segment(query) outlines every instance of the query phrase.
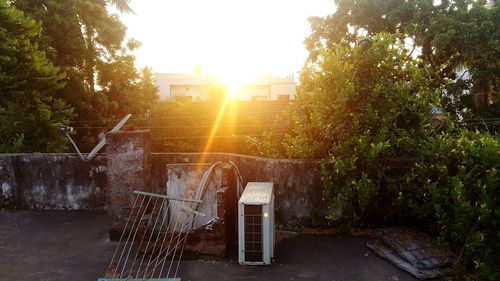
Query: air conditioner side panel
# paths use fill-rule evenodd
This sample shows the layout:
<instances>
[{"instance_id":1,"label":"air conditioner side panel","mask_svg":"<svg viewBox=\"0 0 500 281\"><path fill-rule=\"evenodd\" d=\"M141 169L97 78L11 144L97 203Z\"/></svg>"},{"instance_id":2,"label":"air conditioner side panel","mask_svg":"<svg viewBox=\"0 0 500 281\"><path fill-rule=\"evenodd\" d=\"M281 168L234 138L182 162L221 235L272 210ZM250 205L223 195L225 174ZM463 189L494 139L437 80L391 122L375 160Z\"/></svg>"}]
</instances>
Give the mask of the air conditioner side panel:
<instances>
[{"instance_id":1,"label":"air conditioner side panel","mask_svg":"<svg viewBox=\"0 0 500 281\"><path fill-rule=\"evenodd\" d=\"M270 248L271 254L270 253L271 259L272 262L274 259L275 240L275 223L274 204L275 198L274 193L272 196L270 209L271 227L271 244Z\"/></svg>"},{"instance_id":2,"label":"air conditioner side panel","mask_svg":"<svg viewBox=\"0 0 500 281\"><path fill-rule=\"evenodd\" d=\"M240 264L244 264L245 260L245 251L244 230L244 204L240 203L238 205L238 252L239 262Z\"/></svg>"},{"instance_id":3,"label":"air conditioner side panel","mask_svg":"<svg viewBox=\"0 0 500 281\"><path fill-rule=\"evenodd\" d=\"M266 264L270 264L271 262L271 241L272 237L271 230L271 221L272 219L270 215L271 215L270 204L265 204L262 209L264 214L267 214L267 216L263 216L263 263Z\"/></svg>"}]
</instances>

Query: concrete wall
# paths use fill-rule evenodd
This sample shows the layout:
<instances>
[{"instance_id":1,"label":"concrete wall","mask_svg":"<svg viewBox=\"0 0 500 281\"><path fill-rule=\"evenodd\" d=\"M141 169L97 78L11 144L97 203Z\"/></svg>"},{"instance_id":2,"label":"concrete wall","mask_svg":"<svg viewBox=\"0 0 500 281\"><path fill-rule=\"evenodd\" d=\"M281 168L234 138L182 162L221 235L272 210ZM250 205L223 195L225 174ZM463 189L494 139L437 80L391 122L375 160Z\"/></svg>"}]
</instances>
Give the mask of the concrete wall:
<instances>
[{"instance_id":1,"label":"concrete wall","mask_svg":"<svg viewBox=\"0 0 500 281\"><path fill-rule=\"evenodd\" d=\"M163 193L175 198L194 198L196 193L198 190L198 186L205 172L209 168L209 164L167 164L167 182L158 193ZM197 219L194 223L194 228L201 227L217 217L217 186L222 182L222 169L214 169L214 174L211 176L204 193L201 204L197 206L197 210L203 213L205 217ZM170 215L172 220L178 213L178 209L177 205L170 205ZM178 225L177 230L183 229L184 225Z\"/></svg>"},{"instance_id":2,"label":"concrete wall","mask_svg":"<svg viewBox=\"0 0 500 281\"><path fill-rule=\"evenodd\" d=\"M267 101L271 100L270 90L271 92L271 87L269 84L265 85L258 85L252 84L250 85L246 85L240 88L237 92L237 94L238 100L243 101L249 101L253 100L262 101Z\"/></svg>"},{"instance_id":3,"label":"concrete wall","mask_svg":"<svg viewBox=\"0 0 500 281\"><path fill-rule=\"evenodd\" d=\"M158 94L161 99L167 99L175 96L190 95L195 101L206 100L208 91L208 88L216 82L214 78L208 75L192 73L155 73L155 83L158 88ZM191 90L186 91L186 87Z\"/></svg>"},{"instance_id":4,"label":"concrete wall","mask_svg":"<svg viewBox=\"0 0 500 281\"><path fill-rule=\"evenodd\" d=\"M276 199L275 204L275 208L276 222L286 228L292 228L304 225L310 223L312 217L321 216L326 215L326 208L321 198L321 192L320 171L319 162L313 161L274 159L248 156L235 154L215 153L202 154L198 153L151 153L152 173L151 179L152 189L157 191L164 190L168 180L166 173L168 164L179 163L212 163L218 161L232 161L237 165L241 174L244 184L251 181L269 181L274 183Z\"/></svg>"},{"instance_id":5,"label":"concrete wall","mask_svg":"<svg viewBox=\"0 0 500 281\"><path fill-rule=\"evenodd\" d=\"M180 210L178 202L169 204L169 221L175 222L171 229L175 232L184 232L192 227L196 230L189 237L185 248L190 252L205 255L225 256L229 254L236 236L237 201L235 172L233 166L225 163L217 163L213 165L206 163L183 163L181 164L166 164L167 178L166 186L159 186L158 192L165 193L172 198L180 198L201 199L201 204L192 203L183 205L194 208L204 214L191 221L186 212ZM203 177L207 177L206 186L199 187Z\"/></svg>"},{"instance_id":6,"label":"concrete wall","mask_svg":"<svg viewBox=\"0 0 500 281\"><path fill-rule=\"evenodd\" d=\"M106 158L98 157L91 162L83 162L77 155L71 154L7 154L0 156L0 209L20 209L18 208L53 210L101 210L105 208L106 169Z\"/></svg>"},{"instance_id":7,"label":"concrete wall","mask_svg":"<svg viewBox=\"0 0 500 281\"><path fill-rule=\"evenodd\" d=\"M89 163L83 162L75 154L23 154L19 155L0 155L0 208L18 208L64 210L72 210L105 209L106 203L105 187L108 181L106 174L106 156L101 156ZM312 161L269 159L235 154L213 153L209 154L189 153L152 153L149 160L151 164L150 179L151 191L164 192L173 170L179 169L178 164L212 163L218 161L232 161L237 165L245 184L250 181L270 181L274 183L276 198L276 222L286 228L309 223L312 216L321 216L326 214L326 209L321 199L321 189L319 163ZM122 166L125 176L127 166ZM169 177L169 166L171 171Z\"/></svg>"},{"instance_id":8,"label":"concrete wall","mask_svg":"<svg viewBox=\"0 0 500 281\"><path fill-rule=\"evenodd\" d=\"M17 182L14 172L13 155L0 155L0 209L11 209L15 208L17 201L17 196L16 192Z\"/></svg>"},{"instance_id":9,"label":"concrete wall","mask_svg":"<svg viewBox=\"0 0 500 281\"><path fill-rule=\"evenodd\" d=\"M125 225L136 197L132 191L137 190L150 192L150 172L151 164L149 160L150 156L150 132L147 130L138 130L129 132L118 131L106 134L107 182L107 188L106 192L109 222L110 222L109 230L111 238L119 237Z\"/></svg>"},{"instance_id":10,"label":"concrete wall","mask_svg":"<svg viewBox=\"0 0 500 281\"><path fill-rule=\"evenodd\" d=\"M208 86L204 85L191 85L187 84L189 85L170 85L170 96L171 98L182 97L187 97L191 98L187 100L198 101L206 101L209 99Z\"/></svg>"},{"instance_id":11,"label":"concrete wall","mask_svg":"<svg viewBox=\"0 0 500 281\"><path fill-rule=\"evenodd\" d=\"M271 100L278 100L278 96L281 95L289 95L289 99L292 100L296 98L296 87L295 83L291 82L284 81L284 82L272 84L271 89Z\"/></svg>"}]
</instances>

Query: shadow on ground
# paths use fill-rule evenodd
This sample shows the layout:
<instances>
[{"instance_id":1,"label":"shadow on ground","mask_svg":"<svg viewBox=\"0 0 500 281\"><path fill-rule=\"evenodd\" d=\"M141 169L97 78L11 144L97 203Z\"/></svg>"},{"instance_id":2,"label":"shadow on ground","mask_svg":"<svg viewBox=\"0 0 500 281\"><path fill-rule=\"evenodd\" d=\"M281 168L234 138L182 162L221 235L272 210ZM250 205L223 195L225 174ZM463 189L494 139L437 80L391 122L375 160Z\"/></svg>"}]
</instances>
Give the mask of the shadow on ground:
<instances>
[{"instance_id":1,"label":"shadow on ground","mask_svg":"<svg viewBox=\"0 0 500 281\"><path fill-rule=\"evenodd\" d=\"M117 243L108 241L106 215L101 213L87 212L42 212L25 211L13 213L0 212L0 280L67 281L97 281L98 277L102 278ZM242 267L234 261L186 261L181 264L180 275L183 281L195 281L216 280L220 281L253 280L279 281L284 280L324 280L333 281L380 280L397 281L416 280L405 272L399 270L384 260L378 257L365 247L366 239L355 237L305 235L283 241L276 246L276 264L268 267Z\"/></svg>"}]
</instances>

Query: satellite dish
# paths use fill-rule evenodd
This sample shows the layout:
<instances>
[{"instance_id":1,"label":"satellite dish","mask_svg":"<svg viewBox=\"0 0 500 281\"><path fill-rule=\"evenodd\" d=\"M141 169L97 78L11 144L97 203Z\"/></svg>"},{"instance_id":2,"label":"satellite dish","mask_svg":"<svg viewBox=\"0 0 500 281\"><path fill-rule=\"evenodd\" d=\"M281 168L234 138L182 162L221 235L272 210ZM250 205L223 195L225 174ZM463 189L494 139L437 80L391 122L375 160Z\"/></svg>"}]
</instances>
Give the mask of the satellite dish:
<instances>
[{"instance_id":1,"label":"satellite dish","mask_svg":"<svg viewBox=\"0 0 500 281\"><path fill-rule=\"evenodd\" d=\"M82 160L86 162L92 160L105 145L106 141L105 137L101 139L101 140L94 148L86 157L82 154L78 147L72 138L71 139L70 133L73 133L73 128L68 126L63 126L58 129L61 133L65 134ZM131 114L127 114L121 121L110 130L110 132L116 132L120 130L125 124L131 116Z\"/></svg>"}]
</instances>

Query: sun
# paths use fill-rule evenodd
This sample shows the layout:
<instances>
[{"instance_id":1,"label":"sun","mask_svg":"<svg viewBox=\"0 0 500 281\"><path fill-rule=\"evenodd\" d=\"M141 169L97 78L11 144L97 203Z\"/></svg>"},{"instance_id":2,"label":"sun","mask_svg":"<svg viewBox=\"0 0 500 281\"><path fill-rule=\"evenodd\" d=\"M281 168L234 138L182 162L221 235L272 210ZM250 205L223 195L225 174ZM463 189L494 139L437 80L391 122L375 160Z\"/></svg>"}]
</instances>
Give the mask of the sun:
<instances>
[{"instance_id":1,"label":"sun","mask_svg":"<svg viewBox=\"0 0 500 281\"><path fill-rule=\"evenodd\" d=\"M214 74L218 81L224 85L227 89L227 96L233 100L237 100L239 93L243 87L251 82L252 75L248 73L244 73L243 71L233 70L235 71L219 71Z\"/></svg>"}]
</instances>

